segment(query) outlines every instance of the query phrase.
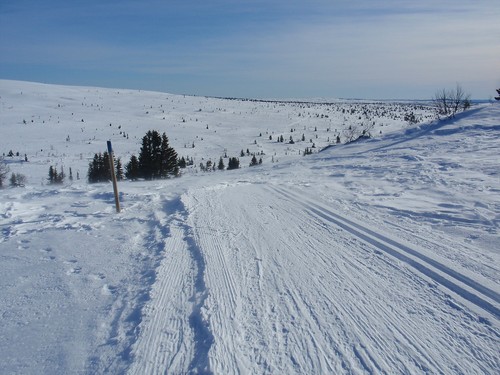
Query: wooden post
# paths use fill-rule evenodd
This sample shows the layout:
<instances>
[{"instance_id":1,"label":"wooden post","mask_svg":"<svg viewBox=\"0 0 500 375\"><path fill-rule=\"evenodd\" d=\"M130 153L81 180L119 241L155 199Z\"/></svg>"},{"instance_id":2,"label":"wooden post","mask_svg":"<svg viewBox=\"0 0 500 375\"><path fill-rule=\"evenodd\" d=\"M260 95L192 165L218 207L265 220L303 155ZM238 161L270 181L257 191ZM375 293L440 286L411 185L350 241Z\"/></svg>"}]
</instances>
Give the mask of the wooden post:
<instances>
[{"instance_id":1,"label":"wooden post","mask_svg":"<svg viewBox=\"0 0 500 375\"><path fill-rule=\"evenodd\" d=\"M120 205L118 192L116 176L114 162L114 157L112 148L111 141L107 141L107 145L109 156L110 168L112 181L113 185L115 200L116 212L119 213L120 211Z\"/></svg>"}]
</instances>

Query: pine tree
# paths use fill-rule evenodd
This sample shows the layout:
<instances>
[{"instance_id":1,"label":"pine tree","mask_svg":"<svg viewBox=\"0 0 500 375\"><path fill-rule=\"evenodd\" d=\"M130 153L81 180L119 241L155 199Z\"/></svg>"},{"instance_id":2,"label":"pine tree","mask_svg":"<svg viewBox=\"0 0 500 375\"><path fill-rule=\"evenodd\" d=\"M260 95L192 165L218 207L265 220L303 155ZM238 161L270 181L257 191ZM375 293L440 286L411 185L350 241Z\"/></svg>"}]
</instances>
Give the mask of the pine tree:
<instances>
[{"instance_id":1,"label":"pine tree","mask_svg":"<svg viewBox=\"0 0 500 375\"><path fill-rule=\"evenodd\" d=\"M124 179L124 173L122 164L120 158L117 158L115 162L115 173L117 181L120 181Z\"/></svg>"},{"instance_id":2,"label":"pine tree","mask_svg":"<svg viewBox=\"0 0 500 375\"><path fill-rule=\"evenodd\" d=\"M109 154L106 152L102 153L94 154L93 160L89 164L88 172L87 174L89 183L93 183L110 181L111 177L110 160Z\"/></svg>"},{"instance_id":3,"label":"pine tree","mask_svg":"<svg viewBox=\"0 0 500 375\"><path fill-rule=\"evenodd\" d=\"M231 158L229 158L228 166L227 168L228 170L237 169L239 168L239 159L238 159L235 157Z\"/></svg>"},{"instance_id":4,"label":"pine tree","mask_svg":"<svg viewBox=\"0 0 500 375\"><path fill-rule=\"evenodd\" d=\"M57 175L57 173L54 169L53 166L50 166L49 169L49 177L48 179L50 184L54 183L55 175Z\"/></svg>"},{"instance_id":5,"label":"pine tree","mask_svg":"<svg viewBox=\"0 0 500 375\"><path fill-rule=\"evenodd\" d=\"M251 160L250 166L254 166L258 165L258 161L255 155L254 154Z\"/></svg>"},{"instance_id":6,"label":"pine tree","mask_svg":"<svg viewBox=\"0 0 500 375\"><path fill-rule=\"evenodd\" d=\"M88 179L88 182L91 183L97 182L96 179L96 173L98 166L97 167L98 163L97 157L98 159L98 154L94 154L94 156L93 160L89 163L87 175ZM49 177L50 175L50 170L49 172Z\"/></svg>"},{"instance_id":7,"label":"pine tree","mask_svg":"<svg viewBox=\"0 0 500 375\"><path fill-rule=\"evenodd\" d=\"M25 185L26 181L26 176L22 174L18 173L12 173L11 177L10 178L10 185L13 187L21 187Z\"/></svg>"},{"instance_id":8,"label":"pine tree","mask_svg":"<svg viewBox=\"0 0 500 375\"><path fill-rule=\"evenodd\" d=\"M162 136L161 149L161 162L162 168L160 176L164 178L171 174L178 175L178 154L173 148L169 146L168 138L164 132Z\"/></svg>"},{"instance_id":9,"label":"pine tree","mask_svg":"<svg viewBox=\"0 0 500 375\"><path fill-rule=\"evenodd\" d=\"M218 169L220 170L224 170L225 168L224 162L222 157L221 157L218 164Z\"/></svg>"},{"instance_id":10,"label":"pine tree","mask_svg":"<svg viewBox=\"0 0 500 375\"><path fill-rule=\"evenodd\" d=\"M166 178L170 174L178 174L178 165L177 160L178 156L175 150L169 146L168 138L164 132L162 136L156 131L148 131L142 140L142 144L138 159L139 163L140 176L148 180L158 178Z\"/></svg>"},{"instance_id":11,"label":"pine tree","mask_svg":"<svg viewBox=\"0 0 500 375\"><path fill-rule=\"evenodd\" d=\"M128 164L126 165L126 169L125 176L130 180L136 180L141 177L140 176L140 168L138 158L134 155L132 155L130 160Z\"/></svg>"},{"instance_id":12,"label":"pine tree","mask_svg":"<svg viewBox=\"0 0 500 375\"><path fill-rule=\"evenodd\" d=\"M61 171L59 174L57 171L53 166L50 166L49 169L49 184L62 184L64 181L64 176L65 178L64 172L62 167L61 166Z\"/></svg>"},{"instance_id":13,"label":"pine tree","mask_svg":"<svg viewBox=\"0 0 500 375\"><path fill-rule=\"evenodd\" d=\"M154 135L159 137L159 133L155 131L153 136L153 131L148 131L142 139L142 145L140 150L138 159L139 163L140 172L141 176L148 180L153 178L154 173L153 173L155 161L155 152L158 152L160 150L154 150L154 143L156 143L153 139ZM161 145L161 139L160 142Z\"/></svg>"},{"instance_id":14,"label":"pine tree","mask_svg":"<svg viewBox=\"0 0 500 375\"><path fill-rule=\"evenodd\" d=\"M184 157L180 157L182 158L178 160L178 164L179 168L186 168L187 164L186 159Z\"/></svg>"},{"instance_id":15,"label":"pine tree","mask_svg":"<svg viewBox=\"0 0 500 375\"><path fill-rule=\"evenodd\" d=\"M55 183L60 184L62 184L64 182L65 174L62 166L61 165L61 170L59 174L56 173Z\"/></svg>"}]
</instances>

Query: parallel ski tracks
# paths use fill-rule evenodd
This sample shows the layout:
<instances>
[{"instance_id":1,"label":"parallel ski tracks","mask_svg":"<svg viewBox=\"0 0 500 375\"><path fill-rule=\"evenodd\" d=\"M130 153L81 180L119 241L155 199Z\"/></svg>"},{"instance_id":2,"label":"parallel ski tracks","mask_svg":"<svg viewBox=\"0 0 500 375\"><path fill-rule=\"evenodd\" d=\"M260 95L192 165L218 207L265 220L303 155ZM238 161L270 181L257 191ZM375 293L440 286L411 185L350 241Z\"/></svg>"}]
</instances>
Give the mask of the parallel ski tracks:
<instances>
[{"instance_id":1,"label":"parallel ski tracks","mask_svg":"<svg viewBox=\"0 0 500 375\"><path fill-rule=\"evenodd\" d=\"M150 294L151 299L144 311L141 325L139 329L139 336L133 348L134 360L126 374L163 374L166 369L174 373L184 373L188 368L190 359L195 356L195 338L189 321L190 311L193 307L192 296L196 294L195 285L195 276L190 271L194 265L186 240L186 231L183 221L182 212L177 212L167 221L166 213L158 210L155 215L159 217L153 230L156 234L154 240L166 255L157 269L157 277Z\"/></svg>"},{"instance_id":2,"label":"parallel ski tracks","mask_svg":"<svg viewBox=\"0 0 500 375\"><path fill-rule=\"evenodd\" d=\"M500 320L500 294L440 262L425 255L416 249L374 231L339 214L333 212L318 202L300 195L288 189L276 186L271 186L272 190L284 197L300 205L313 214L343 229L367 243L409 265L422 274L488 313Z\"/></svg>"}]
</instances>

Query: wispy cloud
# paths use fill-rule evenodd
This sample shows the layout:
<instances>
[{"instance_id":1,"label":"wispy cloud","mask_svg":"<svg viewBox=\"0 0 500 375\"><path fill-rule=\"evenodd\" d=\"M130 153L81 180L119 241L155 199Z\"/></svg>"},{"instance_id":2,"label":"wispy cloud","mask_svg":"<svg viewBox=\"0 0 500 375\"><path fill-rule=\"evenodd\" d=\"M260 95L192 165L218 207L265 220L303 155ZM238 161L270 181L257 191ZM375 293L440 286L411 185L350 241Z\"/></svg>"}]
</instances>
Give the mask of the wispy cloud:
<instances>
[{"instance_id":1,"label":"wispy cloud","mask_svg":"<svg viewBox=\"0 0 500 375\"><path fill-rule=\"evenodd\" d=\"M466 1L458 0L403 2L397 0L369 1L285 0L269 1L259 0L198 2L188 1L130 0L103 2L91 0L83 1L48 1L20 0L0 7L0 63L13 65L42 64L47 67L84 69L89 72L123 72L121 76L156 76L179 85L165 90L184 91L193 87L198 94L249 96L304 96L312 95L385 97L392 96L429 96L430 88L460 81L481 82L495 76L500 54L500 2L491 0Z\"/></svg>"}]
</instances>

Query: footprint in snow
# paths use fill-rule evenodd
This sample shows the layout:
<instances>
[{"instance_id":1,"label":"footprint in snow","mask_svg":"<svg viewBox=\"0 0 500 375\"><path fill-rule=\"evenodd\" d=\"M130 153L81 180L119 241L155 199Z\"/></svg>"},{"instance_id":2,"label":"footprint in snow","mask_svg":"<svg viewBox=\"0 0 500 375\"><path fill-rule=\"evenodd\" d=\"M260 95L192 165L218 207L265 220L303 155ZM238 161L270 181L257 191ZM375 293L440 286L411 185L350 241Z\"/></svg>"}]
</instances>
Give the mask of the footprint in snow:
<instances>
[{"instance_id":1,"label":"footprint in snow","mask_svg":"<svg viewBox=\"0 0 500 375\"><path fill-rule=\"evenodd\" d=\"M105 275L101 274L89 274L88 277L89 280L95 281L99 281L105 279Z\"/></svg>"},{"instance_id":2,"label":"footprint in snow","mask_svg":"<svg viewBox=\"0 0 500 375\"><path fill-rule=\"evenodd\" d=\"M19 246L18 247L19 250L26 250L30 247L27 245L31 242L28 240L25 239L17 241L17 242Z\"/></svg>"},{"instance_id":3,"label":"footprint in snow","mask_svg":"<svg viewBox=\"0 0 500 375\"><path fill-rule=\"evenodd\" d=\"M71 268L66 272L67 275L78 274L81 272L81 267L77 267L79 266Z\"/></svg>"},{"instance_id":4,"label":"footprint in snow","mask_svg":"<svg viewBox=\"0 0 500 375\"><path fill-rule=\"evenodd\" d=\"M106 295L108 296L114 294L116 290L116 287L106 284L102 286L101 293L102 295Z\"/></svg>"}]
</instances>

